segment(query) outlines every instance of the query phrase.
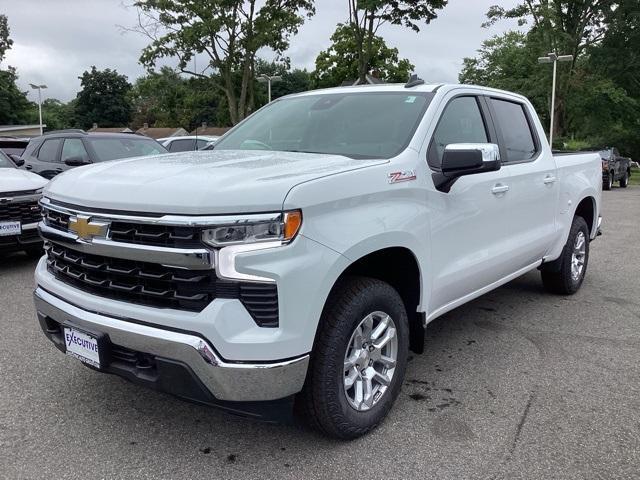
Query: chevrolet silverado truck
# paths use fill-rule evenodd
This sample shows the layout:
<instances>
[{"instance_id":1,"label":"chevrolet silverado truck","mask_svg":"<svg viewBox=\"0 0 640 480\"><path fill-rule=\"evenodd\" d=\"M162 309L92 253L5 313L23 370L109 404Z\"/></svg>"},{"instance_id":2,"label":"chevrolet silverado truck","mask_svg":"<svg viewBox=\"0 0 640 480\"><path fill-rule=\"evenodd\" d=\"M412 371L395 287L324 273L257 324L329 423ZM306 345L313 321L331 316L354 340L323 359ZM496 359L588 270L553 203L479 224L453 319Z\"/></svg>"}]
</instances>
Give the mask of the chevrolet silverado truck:
<instances>
[{"instance_id":1,"label":"chevrolet silverado truck","mask_svg":"<svg viewBox=\"0 0 640 480\"><path fill-rule=\"evenodd\" d=\"M426 325L441 315L531 270L540 269L544 285L553 293L568 295L579 290L587 269L590 244L600 227L601 159L594 153L553 156L533 107L525 97L503 91L463 85L428 85L416 78L407 84L346 87L301 93L273 101L230 130L213 149L110 162L78 168L56 177L43 192L43 220L39 226L47 250L36 269L35 305L42 330L58 349L96 369L194 401L254 415L288 406L326 435L346 439L363 435L380 423L390 410L402 386L409 350L422 352Z\"/></svg>"},{"instance_id":2,"label":"chevrolet silverado truck","mask_svg":"<svg viewBox=\"0 0 640 480\"><path fill-rule=\"evenodd\" d=\"M42 190L47 181L40 176L20 170L16 166L4 152L0 151L0 253L11 251L24 251L30 256L38 258L42 256L42 241L38 233L37 226L42 217L38 203L41 197Z\"/></svg>"}]
</instances>

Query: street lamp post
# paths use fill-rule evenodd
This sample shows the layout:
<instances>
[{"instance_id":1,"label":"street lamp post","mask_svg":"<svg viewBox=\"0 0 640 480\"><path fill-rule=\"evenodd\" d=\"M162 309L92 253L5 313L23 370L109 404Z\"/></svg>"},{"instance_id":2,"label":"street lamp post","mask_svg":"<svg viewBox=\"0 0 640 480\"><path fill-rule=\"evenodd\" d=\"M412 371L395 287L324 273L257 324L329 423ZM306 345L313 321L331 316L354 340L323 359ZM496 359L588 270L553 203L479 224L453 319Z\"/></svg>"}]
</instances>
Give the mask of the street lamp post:
<instances>
[{"instance_id":1,"label":"street lamp post","mask_svg":"<svg viewBox=\"0 0 640 480\"><path fill-rule=\"evenodd\" d=\"M554 118L555 108L556 76L557 66L558 61L562 62L573 61L573 55L558 55L552 51L545 57L538 57L538 63L553 63L552 88L550 119L549 144L553 149Z\"/></svg>"},{"instance_id":2,"label":"street lamp post","mask_svg":"<svg viewBox=\"0 0 640 480\"><path fill-rule=\"evenodd\" d=\"M279 76L269 76L265 74L262 74L257 78L258 82L263 83L267 83L268 91L268 101L270 104L271 100L271 83L274 82L281 81L283 77Z\"/></svg>"},{"instance_id":3,"label":"street lamp post","mask_svg":"<svg viewBox=\"0 0 640 480\"><path fill-rule=\"evenodd\" d=\"M39 119L40 135L43 135L42 108L42 103L41 90L47 88L47 85L42 84L40 85L30 84L31 88L35 90L38 90L38 97L39 115Z\"/></svg>"}]
</instances>

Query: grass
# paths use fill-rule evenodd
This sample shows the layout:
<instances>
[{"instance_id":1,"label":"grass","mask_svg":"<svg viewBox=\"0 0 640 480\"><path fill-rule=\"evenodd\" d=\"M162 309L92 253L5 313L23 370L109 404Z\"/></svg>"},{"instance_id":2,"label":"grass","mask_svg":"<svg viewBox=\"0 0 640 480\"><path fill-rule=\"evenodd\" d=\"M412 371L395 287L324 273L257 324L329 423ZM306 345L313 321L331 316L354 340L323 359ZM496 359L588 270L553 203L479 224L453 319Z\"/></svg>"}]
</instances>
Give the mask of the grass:
<instances>
[{"instance_id":1,"label":"grass","mask_svg":"<svg viewBox=\"0 0 640 480\"><path fill-rule=\"evenodd\" d=\"M640 185L640 169L634 168L631 171L631 176L629 180L629 184L632 185Z\"/></svg>"}]
</instances>

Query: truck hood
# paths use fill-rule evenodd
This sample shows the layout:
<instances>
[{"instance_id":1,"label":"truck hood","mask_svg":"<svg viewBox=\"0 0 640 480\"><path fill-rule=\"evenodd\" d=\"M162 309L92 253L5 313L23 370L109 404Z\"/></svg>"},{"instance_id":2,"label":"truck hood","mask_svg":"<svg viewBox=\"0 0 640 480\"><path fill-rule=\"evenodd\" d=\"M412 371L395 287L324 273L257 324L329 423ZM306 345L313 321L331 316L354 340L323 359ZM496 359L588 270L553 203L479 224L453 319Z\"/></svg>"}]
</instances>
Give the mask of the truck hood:
<instances>
[{"instance_id":1,"label":"truck hood","mask_svg":"<svg viewBox=\"0 0 640 480\"><path fill-rule=\"evenodd\" d=\"M13 168L0 168L0 196L4 192L12 192L36 190L45 186L49 181L40 176L26 171Z\"/></svg>"},{"instance_id":2,"label":"truck hood","mask_svg":"<svg viewBox=\"0 0 640 480\"><path fill-rule=\"evenodd\" d=\"M341 156L291 152L215 150L196 152L186 152L106 162L70 170L56 177L45 190L45 196L60 201L81 206L105 209L168 214L228 214L252 212L279 211L290 189L301 183L318 178L387 162L387 160L357 160Z\"/></svg>"}]
</instances>

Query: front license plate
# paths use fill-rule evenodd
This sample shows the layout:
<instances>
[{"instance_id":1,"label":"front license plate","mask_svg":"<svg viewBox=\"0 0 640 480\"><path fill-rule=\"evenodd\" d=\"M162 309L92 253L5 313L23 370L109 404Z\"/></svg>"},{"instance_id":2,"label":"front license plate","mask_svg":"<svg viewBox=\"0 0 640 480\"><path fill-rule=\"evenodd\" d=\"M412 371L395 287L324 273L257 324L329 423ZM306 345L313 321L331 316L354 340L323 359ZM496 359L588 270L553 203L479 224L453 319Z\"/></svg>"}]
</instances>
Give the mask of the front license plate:
<instances>
[{"instance_id":1,"label":"front license plate","mask_svg":"<svg viewBox=\"0 0 640 480\"><path fill-rule=\"evenodd\" d=\"M21 235L21 225L20 221L7 221L3 222L0 222L0 236L4 236Z\"/></svg>"},{"instance_id":2,"label":"front license plate","mask_svg":"<svg viewBox=\"0 0 640 480\"><path fill-rule=\"evenodd\" d=\"M64 334L66 350L67 354L76 358L83 362L98 368L100 367L100 354L99 350L98 339L92 335L86 333L69 327L64 327Z\"/></svg>"}]
</instances>

